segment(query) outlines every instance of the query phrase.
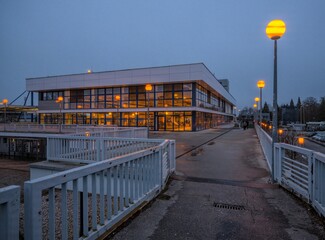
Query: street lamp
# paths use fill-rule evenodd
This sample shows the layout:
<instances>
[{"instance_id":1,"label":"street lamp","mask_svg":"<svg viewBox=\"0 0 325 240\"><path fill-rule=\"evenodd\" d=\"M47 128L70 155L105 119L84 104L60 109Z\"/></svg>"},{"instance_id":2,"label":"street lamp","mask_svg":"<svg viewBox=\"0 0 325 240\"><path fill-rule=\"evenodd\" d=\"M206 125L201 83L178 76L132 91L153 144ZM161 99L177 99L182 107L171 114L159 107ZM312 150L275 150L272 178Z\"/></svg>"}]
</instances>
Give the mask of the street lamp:
<instances>
[{"instance_id":1,"label":"street lamp","mask_svg":"<svg viewBox=\"0 0 325 240\"><path fill-rule=\"evenodd\" d=\"M116 109L117 115L117 125L119 128L119 121L120 117L119 114L120 100L120 96L118 95L116 95L115 98L117 105L116 103L117 107L117 111Z\"/></svg>"},{"instance_id":2,"label":"street lamp","mask_svg":"<svg viewBox=\"0 0 325 240\"><path fill-rule=\"evenodd\" d=\"M259 111L260 118L260 122L262 122L262 90L265 86L265 82L263 80L259 80L257 83L257 86L260 90L260 113Z\"/></svg>"},{"instance_id":3,"label":"street lamp","mask_svg":"<svg viewBox=\"0 0 325 240\"><path fill-rule=\"evenodd\" d=\"M56 103L60 104L59 105L60 116L59 119L60 117L59 124L59 131L61 134L62 130L63 117L62 114L62 106L63 98L64 97L60 96L56 99Z\"/></svg>"},{"instance_id":4,"label":"street lamp","mask_svg":"<svg viewBox=\"0 0 325 240\"><path fill-rule=\"evenodd\" d=\"M147 95L147 138L149 138L149 124L150 116L149 112L150 96L150 92L151 92L153 87L152 86L151 84L147 84L146 83L145 88Z\"/></svg>"},{"instance_id":5,"label":"street lamp","mask_svg":"<svg viewBox=\"0 0 325 240\"><path fill-rule=\"evenodd\" d=\"M281 20L273 20L267 25L266 30L266 35L272 40L274 40L274 80L273 85L274 83L273 92L273 121L272 142L272 181L274 182L275 178L274 177L274 162L275 158L274 153L274 145L276 141L277 143L277 134L278 136L277 129L278 125L277 112L278 108L277 103L277 40L281 38L285 32L286 31L286 27L285 23Z\"/></svg>"},{"instance_id":6,"label":"street lamp","mask_svg":"<svg viewBox=\"0 0 325 240\"><path fill-rule=\"evenodd\" d=\"M8 99L3 99L2 103L4 106L4 131L6 131L6 110L8 102Z\"/></svg>"},{"instance_id":7,"label":"street lamp","mask_svg":"<svg viewBox=\"0 0 325 240\"><path fill-rule=\"evenodd\" d=\"M258 108L258 103L260 100L260 98L259 97L255 97L254 101L255 100L254 108L256 108L256 113L255 111L254 116L255 120L258 120L258 114L257 116Z\"/></svg>"}]
</instances>

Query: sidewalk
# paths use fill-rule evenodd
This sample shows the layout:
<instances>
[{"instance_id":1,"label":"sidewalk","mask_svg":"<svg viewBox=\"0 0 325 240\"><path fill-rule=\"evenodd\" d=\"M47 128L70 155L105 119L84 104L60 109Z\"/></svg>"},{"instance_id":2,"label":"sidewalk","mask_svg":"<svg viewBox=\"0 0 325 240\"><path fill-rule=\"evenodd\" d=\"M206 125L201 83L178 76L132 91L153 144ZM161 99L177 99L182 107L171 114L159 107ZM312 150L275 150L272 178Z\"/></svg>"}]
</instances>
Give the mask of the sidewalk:
<instances>
[{"instance_id":1,"label":"sidewalk","mask_svg":"<svg viewBox=\"0 0 325 240\"><path fill-rule=\"evenodd\" d=\"M177 147L177 157L183 152L214 138L216 139L177 159L177 173L173 178L166 192L162 195L113 237L113 239L219 239L223 240L232 239L325 239L324 225L305 204L278 186L269 183L270 176L254 129L247 130L222 128L190 133L159 133L150 137L176 139Z\"/></svg>"}]
</instances>

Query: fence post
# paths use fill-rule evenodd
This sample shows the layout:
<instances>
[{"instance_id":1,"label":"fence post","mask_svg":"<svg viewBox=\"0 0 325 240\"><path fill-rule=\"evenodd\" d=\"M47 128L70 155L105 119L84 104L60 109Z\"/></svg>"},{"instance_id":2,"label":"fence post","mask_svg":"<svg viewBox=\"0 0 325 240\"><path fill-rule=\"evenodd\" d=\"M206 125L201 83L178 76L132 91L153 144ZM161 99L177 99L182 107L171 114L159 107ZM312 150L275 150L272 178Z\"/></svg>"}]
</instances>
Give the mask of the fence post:
<instances>
[{"instance_id":1,"label":"fence post","mask_svg":"<svg viewBox=\"0 0 325 240\"><path fill-rule=\"evenodd\" d=\"M96 160L97 162L101 161L100 157L101 159L101 146L100 141L101 143L100 139L101 140L100 138L96 138Z\"/></svg>"},{"instance_id":2,"label":"fence post","mask_svg":"<svg viewBox=\"0 0 325 240\"><path fill-rule=\"evenodd\" d=\"M6 187L0 189L0 239L8 239L19 240L19 225L20 203L20 186L13 186L15 185Z\"/></svg>"},{"instance_id":3,"label":"fence post","mask_svg":"<svg viewBox=\"0 0 325 240\"><path fill-rule=\"evenodd\" d=\"M41 192L35 188L31 182L29 181L28 181L24 183L24 236L26 240L29 240L42 239L42 209Z\"/></svg>"},{"instance_id":4,"label":"fence post","mask_svg":"<svg viewBox=\"0 0 325 240\"><path fill-rule=\"evenodd\" d=\"M309 193L309 200L313 205L314 197L314 187L314 183L313 179L314 179L313 175L314 175L313 167L315 163L314 158L314 152L310 152L312 153L308 156L308 166L309 170L308 177L308 187L310 192Z\"/></svg>"},{"instance_id":5,"label":"fence post","mask_svg":"<svg viewBox=\"0 0 325 240\"><path fill-rule=\"evenodd\" d=\"M158 174L160 178L159 180L160 186L160 190L164 189L163 188L163 158L162 149L163 149L161 145L159 148L159 169Z\"/></svg>"}]
</instances>

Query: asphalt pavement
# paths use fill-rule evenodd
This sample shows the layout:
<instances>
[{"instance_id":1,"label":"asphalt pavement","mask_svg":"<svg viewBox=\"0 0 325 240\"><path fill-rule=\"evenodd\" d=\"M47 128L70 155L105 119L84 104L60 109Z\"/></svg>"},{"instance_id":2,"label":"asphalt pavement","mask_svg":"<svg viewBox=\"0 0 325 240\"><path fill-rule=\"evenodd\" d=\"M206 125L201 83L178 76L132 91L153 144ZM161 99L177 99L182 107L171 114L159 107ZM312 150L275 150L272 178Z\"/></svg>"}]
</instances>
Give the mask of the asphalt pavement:
<instances>
[{"instance_id":1,"label":"asphalt pavement","mask_svg":"<svg viewBox=\"0 0 325 240\"><path fill-rule=\"evenodd\" d=\"M234 239L307 239L325 239L324 223L308 205L277 185L270 183L270 176L263 153L254 129L243 130L224 127L197 132L179 133L152 133L150 138L167 138L176 140L177 170L165 191L139 214L111 237L116 240L123 239L157 239L161 240L182 239L219 239L223 240Z\"/></svg>"}]
</instances>

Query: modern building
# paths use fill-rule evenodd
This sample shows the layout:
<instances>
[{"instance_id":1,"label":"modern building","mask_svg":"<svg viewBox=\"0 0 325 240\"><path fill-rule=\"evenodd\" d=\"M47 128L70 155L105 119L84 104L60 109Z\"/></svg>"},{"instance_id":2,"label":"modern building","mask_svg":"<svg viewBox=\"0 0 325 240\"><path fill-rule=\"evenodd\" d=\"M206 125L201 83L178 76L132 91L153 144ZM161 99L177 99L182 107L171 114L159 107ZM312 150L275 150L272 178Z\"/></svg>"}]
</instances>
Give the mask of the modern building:
<instances>
[{"instance_id":1,"label":"modern building","mask_svg":"<svg viewBox=\"0 0 325 240\"><path fill-rule=\"evenodd\" d=\"M116 71L96 72L57 76L33 78L26 79L26 89L31 92L38 93L39 123L87 124L98 125L114 125L132 127L146 127L149 118L150 131L196 131L214 127L233 120L236 102L234 98L219 82L206 66L202 63L121 70Z\"/></svg>"}]
</instances>

